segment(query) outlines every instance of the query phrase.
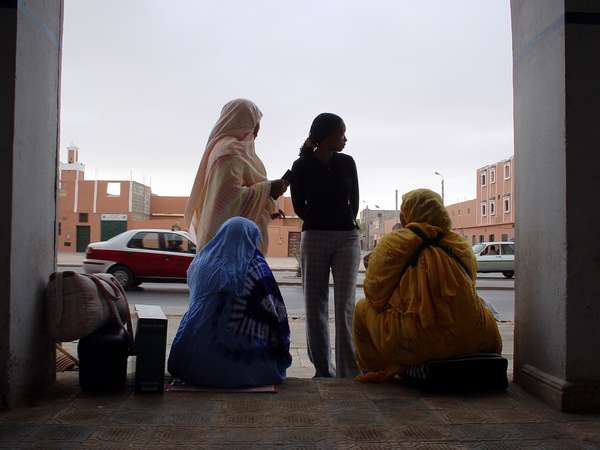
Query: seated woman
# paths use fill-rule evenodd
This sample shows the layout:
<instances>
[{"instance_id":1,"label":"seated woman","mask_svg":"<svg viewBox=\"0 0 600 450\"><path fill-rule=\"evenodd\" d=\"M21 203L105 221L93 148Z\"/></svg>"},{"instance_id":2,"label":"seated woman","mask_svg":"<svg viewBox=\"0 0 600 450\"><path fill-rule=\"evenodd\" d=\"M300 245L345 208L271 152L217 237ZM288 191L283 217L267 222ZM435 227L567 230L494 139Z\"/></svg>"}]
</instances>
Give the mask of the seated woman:
<instances>
[{"instance_id":1,"label":"seated woman","mask_svg":"<svg viewBox=\"0 0 600 450\"><path fill-rule=\"evenodd\" d=\"M368 260L368 266L364 287L366 297L356 305L353 328L358 364L364 374L357 378L362 381L382 381L402 374L407 366L420 364L433 359L441 359L477 353L501 353L501 338L493 315L478 296L475 286L477 263L471 247L462 237L451 231L451 221L439 195L430 190L420 189L404 194L401 209L402 228L382 238Z\"/></svg>"},{"instance_id":2,"label":"seated woman","mask_svg":"<svg viewBox=\"0 0 600 450\"><path fill-rule=\"evenodd\" d=\"M231 388L238 387L254 387L281 383L286 378L286 369L291 365L291 356L289 352L290 334L286 308L276 282L268 265L258 249L261 243L261 232L255 223L245 218L235 217L226 221L220 228L216 235L195 257L188 269L188 282L190 290L190 305L182 320L172 346L168 362L168 371L188 384Z\"/></svg>"}]
</instances>

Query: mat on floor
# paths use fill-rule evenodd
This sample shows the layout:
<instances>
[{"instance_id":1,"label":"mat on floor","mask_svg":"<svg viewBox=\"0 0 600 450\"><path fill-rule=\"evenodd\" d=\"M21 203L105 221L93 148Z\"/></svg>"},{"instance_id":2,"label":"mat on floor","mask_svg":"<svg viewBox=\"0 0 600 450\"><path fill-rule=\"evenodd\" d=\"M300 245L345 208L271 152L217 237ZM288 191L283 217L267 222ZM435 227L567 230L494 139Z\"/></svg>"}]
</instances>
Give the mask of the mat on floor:
<instances>
[{"instance_id":1,"label":"mat on floor","mask_svg":"<svg viewBox=\"0 0 600 450\"><path fill-rule=\"evenodd\" d=\"M78 359L73 356L63 348L61 344L56 344L56 372L77 371L79 367L79 363Z\"/></svg>"},{"instance_id":2,"label":"mat on floor","mask_svg":"<svg viewBox=\"0 0 600 450\"><path fill-rule=\"evenodd\" d=\"M275 385L271 385L251 388L237 388L233 389L210 387L202 387L189 385L178 379L174 378L166 381L165 392L200 392L223 393L277 393L277 389Z\"/></svg>"}]
</instances>

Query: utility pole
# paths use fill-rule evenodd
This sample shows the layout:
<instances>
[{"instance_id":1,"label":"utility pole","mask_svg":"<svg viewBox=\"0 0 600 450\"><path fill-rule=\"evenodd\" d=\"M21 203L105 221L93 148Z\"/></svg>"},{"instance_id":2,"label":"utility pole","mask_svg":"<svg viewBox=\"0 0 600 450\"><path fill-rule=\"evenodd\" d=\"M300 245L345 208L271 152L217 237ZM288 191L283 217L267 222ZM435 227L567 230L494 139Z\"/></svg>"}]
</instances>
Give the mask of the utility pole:
<instances>
[{"instance_id":1,"label":"utility pole","mask_svg":"<svg viewBox=\"0 0 600 450\"><path fill-rule=\"evenodd\" d=\"M369 207L367 203L365 212L366 211L365 215L366 221L366 250L369 251L370 249L370 238L369 221L370 223Z\"/></svg>"},{"instance_id":2,"label":"utility pole","mask_svg":"<svg viewBox=\"0 0 600 450\"><path fill-rule=\"evenodd\" d=\"M443 204L445 204L445 194L444 189L445 191L444 181L445 183L444 177L442 174L436 171L435 174L441 177L441 195Z\"/></svg>"}]
</instances>

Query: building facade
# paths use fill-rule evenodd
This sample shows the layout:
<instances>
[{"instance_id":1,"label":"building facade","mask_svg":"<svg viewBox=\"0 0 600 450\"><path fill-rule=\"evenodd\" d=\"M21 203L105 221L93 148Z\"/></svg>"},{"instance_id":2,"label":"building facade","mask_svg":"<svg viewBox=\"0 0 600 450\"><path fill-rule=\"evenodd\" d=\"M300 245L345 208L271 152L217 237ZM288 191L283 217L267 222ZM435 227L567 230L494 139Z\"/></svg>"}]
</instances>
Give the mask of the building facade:
<instances>
[{"instance_id":1,"label":"building facade","mask_svg":"<svg viewBox=\"0 0 600 450\"><path fill-rule=\"evenodd\" d=\"M463 236L473 244L488 241L502 241L515 240L516 205L514 193L515 181L515 172L514 161L512 157L505 160L479 168L476 173L477 198L447 206L452 222L453 230Z\"/></svg>"},{"instance_id":2,"label":"building facade","mask_svg":"<svg viewBox=\"0 0 600 450\"><path fill-rule=\"evenodd\" d=\"M364 208L360 213L360 219L361 249L365 251L369 251L376 247L378 241L386 234L390 232L394 224L399 223L399 211L395 210L385 210Z\"/></svg>"},{"instance_id":3,"label":"building facade","mask_svg":"<svg viewBox=\"0 0 600 450\"><path fill-rule=\"evenodd\" d=\"M60 164L57 215L58 252L83 252L90 242L103 241L129 229L153 228L158 229L185 229L183 221L184 212L188 197L180 196L159 196L152 193L150 186L131 180L85 180L84 164L78 160L78 148L71 145L68 149L68 161ZM295 256L298 252L302 225L301 220L295 215L290 197L281 197L277 202L277 206L286 213L286 218L273 220L269 227L269 247L267 256L280 257Z\"/></svg>"}]
</instances>

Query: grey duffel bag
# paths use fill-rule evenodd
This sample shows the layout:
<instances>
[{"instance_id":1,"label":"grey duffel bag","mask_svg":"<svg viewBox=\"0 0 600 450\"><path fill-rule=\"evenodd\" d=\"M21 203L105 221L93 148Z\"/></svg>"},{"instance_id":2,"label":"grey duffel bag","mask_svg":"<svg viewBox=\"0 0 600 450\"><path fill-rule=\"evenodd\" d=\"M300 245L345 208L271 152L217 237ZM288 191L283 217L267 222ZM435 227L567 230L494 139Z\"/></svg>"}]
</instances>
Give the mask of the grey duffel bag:
<instances>
[{"instance_id":1,"label":"grey duffel bag","mask_svg":"<svg viewBox=\"0 0 600 450\"><path fill-rule=\"evenodd\" d=\"M46 289L46 321L48 332L56 342L72 341L88 335L97 330L104 325L112 321L125 327L127 332L132 335L129 308L124 290L113 276L109 274L81 274L70 271L52 273Z\"/></svg>"}]
</instances>

